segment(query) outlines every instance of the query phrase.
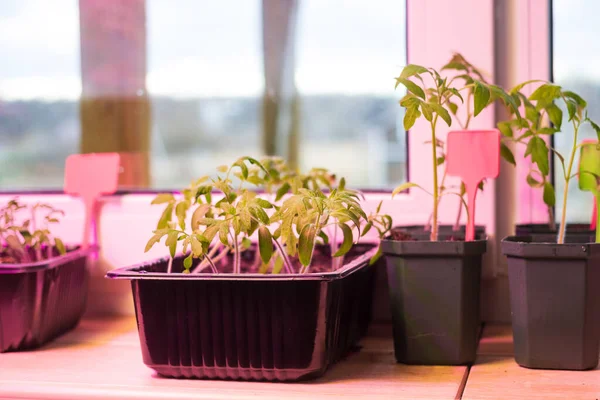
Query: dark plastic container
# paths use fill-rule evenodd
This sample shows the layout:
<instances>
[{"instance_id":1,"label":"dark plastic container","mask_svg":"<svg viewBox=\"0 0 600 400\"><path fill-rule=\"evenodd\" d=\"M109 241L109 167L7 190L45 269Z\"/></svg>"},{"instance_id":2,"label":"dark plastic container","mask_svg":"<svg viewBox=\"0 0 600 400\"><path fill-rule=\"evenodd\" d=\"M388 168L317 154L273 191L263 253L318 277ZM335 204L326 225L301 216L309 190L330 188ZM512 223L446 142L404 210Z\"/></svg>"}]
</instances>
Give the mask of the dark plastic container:
<instances>
[{"instance_id":1,"label":"dark plastic container","mask_svg":"<svg viewBox=\"0 0 600 400\"><path fill-rule=\"evenodd\" d=\"M594 369L598 364L600 349L600 243L571 243L565 244L545 243L536 236L530 237L507 237L502 242L502 252L507 256L515 358L517 363L523 367L543 369L579 370Z\"/></svg>"},{"instance_id":2,"label":"dark plastic container","mask_svg":"<svg viewBox=\"0 0 600 400\"><path fill-rule=\"evenodd\" d=\"M425 365L460 365L471 364L475 360L480 328L480 285L482 260L487 244L487 240L465 241L405 241L383 240L381 244L383 253L386 257L396 359L399 363Z\"/></svg>"},{"instance_id":3,"label":"dark plastic container","mask_svg":"<svg viewBox=\"0 0 600 400\"><path fill-rule=\"evenodd\" d=\"M85 310L88 280L87 257L92 249L84 250L73 248L67 254L39 262L26 264L0 264L0 352L17 351L37 348L76 326Z\"/></svg>"},{"instance_id":4,"label":"dark plastic container","mask_svg":"<svg viewBox=\"0 0 600 400\"><path fill-rule=\"evenodd\" d=\"M552 235L556 236L559 232L556 230L551 230L547 223L538 223L534 224L517 224L515 228L515 236L541 235ZM586 241L588 237L594 238L595 230L590 230L590 224L567 224L567 236L574 236L579 237ZM595 239L591 240L595 242Z\"/></svg>"},{"instance_id":5,"label":"dark plastic container","mask_svg":"<svg viewBox=\"0 0 600 400\"><path fill-rule=\"evenodd\" d=\"M375 266L369 266L369 260L376 250L373 245L361 245L354 248L362 253L336 272L299 275L227 274L166 274L167 258L136 266L118 269L107 273L109 278L131 280L139 333L144 363L163 376L179 378L206 378L280 381L292 381L320 377L331 364L345 355L366 332L370 321ZM182 271L182 258L175 258L172 271Z\"/></svg>"}]
</instances>

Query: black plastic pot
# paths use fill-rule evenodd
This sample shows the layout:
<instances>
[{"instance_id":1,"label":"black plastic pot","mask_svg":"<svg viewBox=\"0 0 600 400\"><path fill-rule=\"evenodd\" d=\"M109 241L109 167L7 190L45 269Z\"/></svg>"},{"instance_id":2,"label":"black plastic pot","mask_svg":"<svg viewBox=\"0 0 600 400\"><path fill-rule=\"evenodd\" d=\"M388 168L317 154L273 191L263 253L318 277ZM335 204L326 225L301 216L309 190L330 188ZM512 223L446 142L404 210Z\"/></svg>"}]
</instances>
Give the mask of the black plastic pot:
<instances>
[{"instance_id":1,"label":"black plastic pot","mask_svg":"<svg viewBox=\"0 0 600 400\"><path fill-rule=\"evenodd\" d=\"M299 275L228 274L196 274L166 273L167 258L131 267L118 269L107 273L110 278L131 280L142 353L144 363L163 376L179 378L208 378L283 381L291 381L320 377L331 364L346 354L366 332L370 319L375 266L369 266L369 260L376 250L373 245L356 245L347 259L355 258L336 272ZM172 271L182 271L182 258L175 258Z\"/></svg>"},{"instance_id":2,"label":"black plastic pot","mask_svg":"<svg viewBox=\"0 0 600 400\"><path fill-rule=\"evenodd\" d=\"M598 364L600 348L600 243L579 243L561 244L540 242L538 237L528 237L507 237L502 242L502 253L507 255L515 357L517 363L523 367L545 369L583 370L595 368Z\"/></svg>"},{"instance_id":3,"label":"black plastic pot","mask_svg":"<svg viewBox=\"0 0 600 400\"><path fill-rule=\"evenodd\" d=\"M435 365L463 365L473 363L475 359L480 327L480 304L479 304L482 257L486 250L487 240L478 240L469 242L459 241L403 241L383 240L381 246L386 257L396 358L398 362L408 364Z\"/></svg>"},{"instance_id":4,"label":"black plastic pot","mask_svg":"<svg viewBox=\"0 0 600 400\"><path fill-rule=\"evenodd\" d=\"M85 309L89 271L86 266L87 256L93 249L82 250L73 249L65 255L39 262L26 264L0 264L0 352L16 351L36 348L75 327L79 321Z\"/></svg>"},{"instance_id":5,"label":"black plastic pot","mask_svg":"<svg viewBox=\"0 0 600 400\"><path fill-rule=\"evenodd\" d=\"M558 232L557 230L551 230L548 224L538 223L540 224L517 224L515 228L515 236L541 235L552 235L556 236ZM590 230L590 224L567 224L567 236L581 238L576 240L587 242L590 237L592 238L592 242L595 241L595 230Z\"/></svg>"}]
</instances>

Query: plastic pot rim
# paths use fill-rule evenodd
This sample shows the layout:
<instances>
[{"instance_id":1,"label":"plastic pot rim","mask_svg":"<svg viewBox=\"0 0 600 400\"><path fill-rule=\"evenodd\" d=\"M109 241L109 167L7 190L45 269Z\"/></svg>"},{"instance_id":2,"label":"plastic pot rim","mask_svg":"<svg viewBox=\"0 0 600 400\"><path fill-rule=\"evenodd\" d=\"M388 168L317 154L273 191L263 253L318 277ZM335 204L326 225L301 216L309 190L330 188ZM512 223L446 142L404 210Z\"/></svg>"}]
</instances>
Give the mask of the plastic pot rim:
<instances>
[{"instance_id":1,"label":"plastic pot rim","mask_svg":"<svg viewBox=\"0 0 600 400\"><path fill-rule=\"evenodd\" d=\"M79 248L76 246L71 245L66 248L74 248L74 250L68 251L66 254L35 262L29 263L0 263L0 275L5 274L27 273L54 268L68 262L78 258L82 256L86 256L97 251L99 247L95 246L91 246L85 249Z\"/></svg>"},{"instance_id":2,"label":"plastic pot rim","mask_svg":"<svg viewBox=\"0 0 600 400\"><path fill-rule=\"evenodd\" d=\"M280 274L274 275L270 274L248 273L239 274L227 273L214 274L210 273L187 274L181 273L151 272L145 272L144 268L148 267L154 264L168 261L169 256L159 258L132 266L119 268L108 272L106 278L121 280L168 280L191 281L203 280L218 281L302 281L317 280L321 281L325 280L330 281L341 279L361 269L366 262L368 264L371 258L377 251L377 246L375 246L354 259L336 271L330 272L309 273L301 274Z\"/></svg>"}]
</instances>

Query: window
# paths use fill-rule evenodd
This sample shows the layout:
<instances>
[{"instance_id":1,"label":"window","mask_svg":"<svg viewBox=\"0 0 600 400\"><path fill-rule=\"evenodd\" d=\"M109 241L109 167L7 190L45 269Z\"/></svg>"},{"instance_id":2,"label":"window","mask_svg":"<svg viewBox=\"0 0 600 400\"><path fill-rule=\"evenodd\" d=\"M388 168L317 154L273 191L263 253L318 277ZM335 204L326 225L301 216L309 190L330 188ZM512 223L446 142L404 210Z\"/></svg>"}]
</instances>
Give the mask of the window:
<instances>
[{"instance_id":1,"label":"window","mask_svg":"<svg viewBox=\"0 0 600 400\"><path fill-rule=\"evenodd\" d=\"M59 0L50 2L43 0L11 0L0 2L0 52L2 59L0 70L0 188L34 188L61 187L65 157L78 151L80 131L77 99L81 90L79 70L79 22L77 10L77 0Z\"/></svg>"},{"instance_id":2,"label":"window","mask_svg":"<svg viewBox=\"0 0 600 400\"><path fill-rule=\"evenodd\" d=\"M552 11L553 19L552 33L553 49L553 79L558 84L581 95L588 103L588 110L590 118L596 121L600 120L600 47L600 43L595 39L600 33L600 29L593 18L588 18L600 10L600 4L595 0L553 0L553 7ZM567 211L567 220L574 222L590 222L593 203L593 197L591 193L579 191L577 179L575 179L570 182ZM567 124L563 124L563 132L554 136L554 146L565 155L572 146L573 133L572 128ZM556 207L556 215L561 215L564 186L564 178L561 170L555 159ZM580 131L578 140L590 138L595 140L596 136L591 128L586 124Z\"/></svg>"},{"instance_id":3,"label":"window","mask_svg":"<svg viewBox=\"0 0 600 400\"><path fill-rule=\"evenodd\" d=\"M0 189L61 188L65 156L81 151L117 151L138 156L129 167L147 171L127 184L160 188L176 188L187 184L191 178L214 171L215 167L243 155L261 156L267 148L296 162L301 168L325 166L346 177L352 185L367 188L389 188L406 179L406 140L392 79L406 61L406 6L403 0L304 0L272 3L285 6L262 8L269 0L168 0L93 1L89 0L7 0L0 3L0 120ZM270 128L262 125L266 98L275 98L276 112Z\"/></svg>"}]
</instances>

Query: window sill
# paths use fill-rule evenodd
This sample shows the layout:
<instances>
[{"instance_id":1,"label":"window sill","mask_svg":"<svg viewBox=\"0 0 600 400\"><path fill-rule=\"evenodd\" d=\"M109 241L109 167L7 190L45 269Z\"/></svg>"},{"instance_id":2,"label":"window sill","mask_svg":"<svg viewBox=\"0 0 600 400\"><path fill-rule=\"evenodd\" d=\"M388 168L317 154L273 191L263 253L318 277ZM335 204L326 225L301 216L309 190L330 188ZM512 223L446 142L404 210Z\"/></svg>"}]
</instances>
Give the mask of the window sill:
<instances>
[{"instance_id":1,"label":"window sill","mask_svg":"<svg viewBox=\"0 0 600 400\"><path fill-rule=\"evenodd\" d=\"M83 320L77 329L37 351L16 353L7 353L0 355L0 398L73 399L135 399L139 398L192 399L247 399L251 398L272 399L322 399L343 397L347 399L384 399L397 398L400 394L406 398L454 398L467 371L467 367L447 367L411 366L396 364L394 359L390 325L374 325L370 335L362 343L362 348L334 366L319 380L302 383L283 384L279 383L167 379L159 377L142 363L139 341L134 317L110 320L94 319Z\"/></svg>"}]
</instances>

